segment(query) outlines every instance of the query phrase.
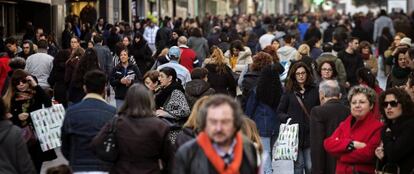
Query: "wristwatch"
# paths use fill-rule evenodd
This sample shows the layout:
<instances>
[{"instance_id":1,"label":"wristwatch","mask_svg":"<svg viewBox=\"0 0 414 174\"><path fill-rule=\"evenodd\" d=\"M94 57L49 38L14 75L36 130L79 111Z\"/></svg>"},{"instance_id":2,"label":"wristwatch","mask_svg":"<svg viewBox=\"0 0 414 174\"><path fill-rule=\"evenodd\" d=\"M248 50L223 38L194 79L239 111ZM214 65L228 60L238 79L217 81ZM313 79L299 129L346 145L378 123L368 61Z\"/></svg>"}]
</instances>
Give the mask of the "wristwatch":
<instances>
[{"instance_id":1,"label":"wristwatch","mask_svg":"<svg viewBox=\"0 0 414 174\"><path fill-rule=\"evenodd\" d=\"M348 151L352 151L355 150L354 144L352 140L348 145L347 148Z\"/></svg>"}]
</instances>

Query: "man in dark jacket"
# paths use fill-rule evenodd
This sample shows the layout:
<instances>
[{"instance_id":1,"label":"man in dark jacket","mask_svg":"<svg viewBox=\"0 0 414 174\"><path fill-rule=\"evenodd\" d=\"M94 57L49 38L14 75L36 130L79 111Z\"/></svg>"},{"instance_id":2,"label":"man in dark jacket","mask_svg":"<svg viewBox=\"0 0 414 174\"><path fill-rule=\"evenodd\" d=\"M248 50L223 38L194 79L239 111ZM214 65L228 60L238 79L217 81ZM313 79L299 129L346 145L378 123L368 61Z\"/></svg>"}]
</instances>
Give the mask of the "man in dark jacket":
<instances>
[{"instance_id":1,"label":"man in dark jacket","mask_svg":"<svg viewBox=\"0 0 414 174\"><path fill-rule=\"evenodd\" d=\"M113 66L111 53L109 49L106 45L103 45L103 38L100 34L93 36L93 41L96 43L94 47L95 48L98 59L99 65L103 70L107 76L109 76L112 70Z\"/></svg>"},{"instance_id":2,"label":"man in dark jacket","mask_svg":"<svg viewBox=\"0 0 414 174\"><path fill-rule=\"evenodd\" d=\"M238 103L234 101L231 97L223 95L215 95L208 99L200 110L197 120L200 126L201 131L198 135L196 139L190 141L180 147L175 157L175 165L173 168L173 174L185 174L196 173L200 174L221 173L234 173L247 174L258 173L257 153L253 144L248 140L243 137L239 131L243 122L243 118L241 108Z\"/></svg>"},{"instance_id":3,"label":"man in dark jacket","mask_svg":"<svg viewBox=\"0 0 414 174\"><path fill-rule=\"evenodd\" d=\"M360 55L357 51L359 46L359 39L357 38L351 37L347 42L347 47L345 50L338 52L338 58L341 59L344 65L346 71L346 75L347 79L346 86L348 88L358 84L356 73L359 68L363 68L364 66L363 60Z\"/></svg>"},{"instance_id":4,"label":"man in dark jacket","mask_svg":"<svg viewBox=\"0 0 414 174\"><path fill-rule=\"evenodd\" d=\"M26 144L24 143L21 131L18 127L13 125L12 122L6 119L6 109L3 101L0 97L0 173L5 174L35 174L36 172L35 168L29 154Z\"/></svg>"},{"instance_id":5,"label":"man in dark jacket","mask_svg":"<svg viewBox=\"0 0 414 174\"><path fill-rule=\"evenodd\" d=\"M90 147L91 140L97 135L100 130L107 122L113 118L116 112L116 108L108 104L103 97L105 94L105 86L107 83L107 78L105 74L98 70L93 70L85 74L84 80L85 78L84 89L87 94L82 101L72 106L67 110L63 124L61 129L62 133L61 137L62 143L61 149L62 153L68 161L74 172L104 172L109 170L108 166L102 161L97 158Z\"/></svg>"},{"instance_id":6,"label":"man in dark jacket","mask_svg":"<svg viewBox=\"0 0 414 174\"><path fill-rule=\"evenodd\" d=\"M323 143L324 139L331 136L331 135L336 129L341 121L342 121L348 116L350 112L349 108L344 105L340 100L341 96L340 86L336 80L327 80L321 82L319 86L319 97L321 102L321 106L316 106L311 110L310 123L310 138L312 169L312 173L325 174L335 173L336 161L334 157L330 155L324 150Z\"/></svg>"},{"instance_id":7,"label":"man in dark jacket","mask_svg":"<svg viewBox=\"0 0 414 174\"><path fill-rule=\"evenodd\" d=\"M215 89L211 88L209 83L207 82L208 78L208 70L205 68L196 67L198 68L194 68L192 72L191 73L191 77L192 81L188 82L185 86L185 92L190 108L192 108L196 101L201 97L211 95L215 93Z\"/></svg>"},{"instance_id":8,"label":"man in dark jacket","mask_svg":"<svg viewBox=\"0 0 414 174\"><path fill-rule=\"evenodd\" d=\"M170 44L169 42L172 35L172 30L170 26L170 24L171 18L167 17L165 17L162 28L159 29L156 34L155 41L155 42L157 53L156 55L158 55L163 49L168 47Z\"/></svg>"}]
</instances>

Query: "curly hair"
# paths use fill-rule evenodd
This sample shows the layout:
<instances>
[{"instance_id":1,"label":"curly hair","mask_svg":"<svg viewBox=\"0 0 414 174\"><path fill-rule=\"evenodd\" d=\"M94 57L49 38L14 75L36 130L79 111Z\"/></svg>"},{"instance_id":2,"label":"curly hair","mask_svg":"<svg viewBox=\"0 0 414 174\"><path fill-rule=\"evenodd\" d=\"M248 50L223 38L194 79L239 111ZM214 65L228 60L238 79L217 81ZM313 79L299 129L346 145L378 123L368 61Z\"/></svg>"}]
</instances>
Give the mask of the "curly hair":
<instances>
[{"instance_id":1,"label":"curly hair","mask_svg":"<svg viewBox=\"0 0 414 174\"><path fill-rule=\"evenodd\" d=\"M350 103L352 99L355 95L360 94L364 94L367 98L370 104L370 106L374 106L375 105L376 97L376 93L372 88L365 86L359 85L351 88L348 95L348 100Z\"/></svg>"},{"instance_id":2,"label":"curly hair","mask_svg":"<svg viewBox=\"0 0 414 174\"><path fill-rule=\"evenodd\" d=\"M253 63L251 65L251 70L254 71L259 71L264 67L272 64L272 56L269 54L264 52L260 52L258 53L252 57L253 61Z\"/></svg>"},{"instance_id":3,"label":"curly hair","mask_svg":"<svg viewBox=\"0 0 414 174\"><path fill-rule=\"evenodd\" d=\"M224 55L221 49L215 46L214 45L211 49L212 53L211 53L210 57L217 66L216 69L218 73L222 74L226 72L226 64Z\"/></svg>"},{"instance_id":4,"label":"curly hair","mask_svg":"<svg viewBox=\"0 0 414 174\"><path fill-rule=\"evenodd\" d=\"M275 49L276 48L270 45L267 46L261 51L269 54L273 57L272 58L273 63L279 63L280 60L277 54L277 50Z\"/></svg>"},{"instance_id":5,"label":"curly hair","mask_svg":"<svg viewBox=\"0 0 414 174\"><path fill-rule=\"evenodd\" d=\"M384 105L384 101L387 95L394 95L395 99L401 104L402 110L402 116L413 116L414 112L414 103L411 99L409 95L404 89L395 87L393 88L388 89L381 94L379 98L380 113L381 113L386 123L388 123L392 121L386 117L385 111L383 105Z\"/></svg>"}]
</instances>

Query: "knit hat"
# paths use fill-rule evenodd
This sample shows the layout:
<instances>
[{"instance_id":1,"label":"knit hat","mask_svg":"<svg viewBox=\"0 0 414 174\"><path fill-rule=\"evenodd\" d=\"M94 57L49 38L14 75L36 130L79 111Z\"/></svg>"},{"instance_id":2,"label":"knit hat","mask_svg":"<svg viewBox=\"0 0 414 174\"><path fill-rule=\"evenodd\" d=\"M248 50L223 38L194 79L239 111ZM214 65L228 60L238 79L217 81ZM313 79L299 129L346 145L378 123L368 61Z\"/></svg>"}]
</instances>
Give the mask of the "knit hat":
<instances>
[{"instance_id":1,"label":"knit hat","mask_svg":"<svg viewBox=\"0 0 414 174\"><path fill-rule=\"evenodd\" d=\"M407 37L405 37L401 39L400 44L401 45L405 44L406 45L410 47L411 45L411 39Z\"/></svg>"},{"instance_id":2,"label":"knit hat","mask_svg":"<svg viewBox=\"0 0 414 174\"><path fill-rule=\"evenodd\" d=\"M170 57L175 57L177 59L179 58L181 53L180 48L176 46L172 46L169 50L168 55Z\"/></svg>"}]
</instances>

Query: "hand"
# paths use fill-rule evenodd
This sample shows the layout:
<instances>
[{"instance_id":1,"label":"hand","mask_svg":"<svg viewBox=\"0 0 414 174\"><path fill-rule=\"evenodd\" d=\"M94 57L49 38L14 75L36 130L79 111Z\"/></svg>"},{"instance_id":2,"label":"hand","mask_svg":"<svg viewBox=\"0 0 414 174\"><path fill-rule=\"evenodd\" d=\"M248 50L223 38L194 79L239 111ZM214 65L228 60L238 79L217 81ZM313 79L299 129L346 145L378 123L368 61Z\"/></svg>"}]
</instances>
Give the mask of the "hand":
<instances>
[{"instance_id":1,"label":"hand","mask_svg":"<svg viewBox=\"0 0 414 174\"><path fill-rule=\"evenodd\" d=\"M345 84L345 88L350 88L350 86L351 86L349 82L347 81Z\"/></svg>"},{"instance_id":2,"label":"hand","mask_svg":"<svg viewBox=\"0 0 414 174\"><path fill-rule=\"evenodd\" d=\"M26 121L29 116L29 114L27 113L20 113L18 116L19 120L24 121Z\"/></svg>"},{"instance_id":3,"label":"hand","mask_svg":"<svg viewBox=\"0 0 414 174\"><path fill-rule=\"evenodd\" d=\"M381 160L382 158L383 160L384 154L383 144L381 142L381 145L375 149L375 154L377 157L377 158Z\"/></svg>"},{"instance_id":4,"label":"hand","mask_svg":"<svg viewBox=\"0 0 414 174\"><path fill-rule=\"evenodd\" d=\"M129 86L132 84L132 80L130 79L126 79L126 84L124 85Z\"/></svg>"},{"instance_id":5,"label":"hand","mask_svg":"<svg viewBox=\"0 0 414 174\"><path fill-rule=\"evenodd\" d=\"M37 84L35 80L34 80L32 76L27 76L26 79L30 86L31 85L33 87L37 86Z\"/></svg>"},{"instance_id":6,"label":"hand","mask_svg":"<svg viewBox=\"0 0 414 174\"><path fill-rule=\"evenodd\" d=\"M9 119L13 117L14 116L10 113L6 113L6 118Z\"/></svg>"},{"instance_id":7,"label":"hand","mask_svg":"<svg viewBox=\"0 0 414 174\"><path fill-rule=\"evenodd\" d=\"M367 145L365 143L357 141L353 141L353 142L355 149L361 149L365 147Z\"/></svg>"},{"instance_id":8,"label":"hand","mask_svg":"<svg viewBox=\"0 0 414 174\"><path fill-rule=\"evenodd\" d=\"M128 79L124 77L120 80L121 84L127 84L127 81Z\"/></svg>"},{"instance_id":9,"label":"hand","mask_svg":"<svg viewBox=\"0 0 414 174\"><path fill-rule=\"evenodd\" d=\"M157 110L156 111L156 116L165 116L169 114L165 111L160 109L159 109Z\"/></svg>"}]
</instances>

